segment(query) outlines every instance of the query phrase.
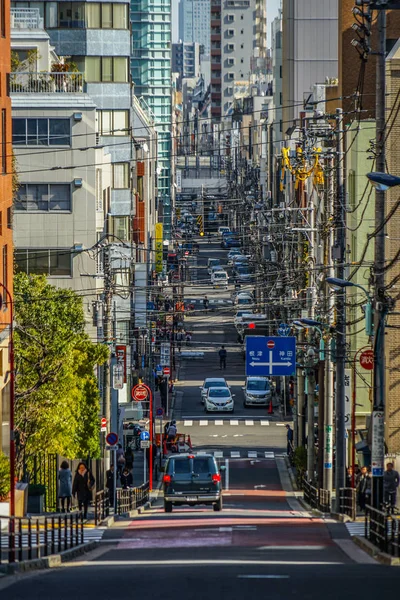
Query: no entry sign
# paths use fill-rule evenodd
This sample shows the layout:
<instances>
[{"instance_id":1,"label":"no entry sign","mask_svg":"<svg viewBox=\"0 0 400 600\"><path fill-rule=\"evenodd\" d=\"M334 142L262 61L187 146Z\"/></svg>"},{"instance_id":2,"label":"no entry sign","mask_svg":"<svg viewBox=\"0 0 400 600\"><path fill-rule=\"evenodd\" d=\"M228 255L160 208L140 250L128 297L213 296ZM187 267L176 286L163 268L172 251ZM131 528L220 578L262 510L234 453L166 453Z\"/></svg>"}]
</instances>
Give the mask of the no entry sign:
<instances>
[{"instance_id":1,"label":"no entry sign","mask_svg":"<svg viewBox=\"0 0 400 600\"><path fill-rule=\"evenodd\" d=\"M134 386L132 390L132 399L138 402L144 401L148 399L148 391L147 387L141 384L137 384L139 385Z\"/></svg>"},{"instance_id":2,"label":"no entry sign","mask_svg":"<svg viewBox=\"0 0 400 600\"><path fill-rule=\"evenodd\" d=\"M360 355L359 361L361 366L362 367L367 370L373 370L374 366L374 355L373 350L367 350L363 352Z\"/></svg>"}]
</instances>

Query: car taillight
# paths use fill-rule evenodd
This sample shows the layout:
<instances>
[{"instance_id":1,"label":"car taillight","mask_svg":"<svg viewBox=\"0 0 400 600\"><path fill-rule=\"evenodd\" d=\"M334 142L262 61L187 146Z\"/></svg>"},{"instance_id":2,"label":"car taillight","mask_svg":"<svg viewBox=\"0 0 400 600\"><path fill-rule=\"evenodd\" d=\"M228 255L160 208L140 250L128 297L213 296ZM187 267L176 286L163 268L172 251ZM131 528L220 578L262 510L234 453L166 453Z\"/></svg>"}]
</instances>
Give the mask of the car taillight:
<instances>
[{"instance_id":1,"label":"car taillight","mask_svg":"<svg viewBox=\"0 0 400 600\"><path fill-rule=\"evenodd\" d=\"M171 476L169 475L164 475L163 478L163 483L170 483L171 481Z\"/></svg>"},{"instance_id":2,"label":"car taillight","mask_svg":"<svg viewBox=\"0 0 400 600\"><path fill-rule=\"evenodd\" d=\"M216 483L221 481L221 475L218 473L212 475L212 480L215 484Z\"/></svg>"}]
</instances>

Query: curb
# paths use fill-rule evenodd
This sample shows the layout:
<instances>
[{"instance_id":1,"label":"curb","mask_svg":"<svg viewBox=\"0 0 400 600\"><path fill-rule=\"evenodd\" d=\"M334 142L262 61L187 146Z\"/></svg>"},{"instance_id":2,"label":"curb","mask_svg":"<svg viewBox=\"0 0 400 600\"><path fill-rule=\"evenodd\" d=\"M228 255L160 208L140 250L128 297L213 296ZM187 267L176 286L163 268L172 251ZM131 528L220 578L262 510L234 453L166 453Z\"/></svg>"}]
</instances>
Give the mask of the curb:
<instances>
[{"instance_id":1,"label":"curb","mask_svg":"<svg viewBox=\"0 0 400 600\"><path fill-rule=\"evenodd\" d=\"M45 557L18 562L0 566L0 572L9 575L28 572L35 570L39 570L60 567L62 563L95 549L99 544L95 541L86 543L82 544L74 548L63 551L63 552Z\"/></svg>"},{"instance_id":2,"label":"curb","mask_svg":"<svg viewBox=\"0 0 400 600\"><path fill-rule=\"evenodd\" d=\"M400 558L392 557L386 553L382 552L368 540L364 538L357 536L352 537L354 543L378 562L381 564L388 566L400 566Z\"/></svg>"}]
</instances>

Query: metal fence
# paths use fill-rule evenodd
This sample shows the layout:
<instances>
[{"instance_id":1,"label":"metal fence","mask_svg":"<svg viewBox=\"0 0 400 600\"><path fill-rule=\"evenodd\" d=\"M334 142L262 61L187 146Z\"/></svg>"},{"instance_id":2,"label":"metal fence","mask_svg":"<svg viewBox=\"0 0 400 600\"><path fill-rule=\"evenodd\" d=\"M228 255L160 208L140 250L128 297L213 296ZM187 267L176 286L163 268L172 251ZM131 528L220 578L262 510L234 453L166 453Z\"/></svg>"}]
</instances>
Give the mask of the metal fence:
<instances>
[{"instance_id":1,"label":"metal fence","mask_svg":"<svg viewBox=\"0 0 400 600\"><path fill-rule=\"evenodd\" d=\"M9 84L9 89L10 93L82 93L84 90L84 84L83 73L79 72L33 72L28 71L24 72L16 72L10 73Z\"/></svg>"},{"instance_id":2,"label":"metal fence","mask_svg":"<svg viewBox=\"0 0 400 600\"><path fill-rule=\"evenodd\" d=\"M19 562L48 556L77 546L84 543L83 513L66 513L43 517L0 517L0 564Z\"/></svg>"},{"instance_id":3,"label":"metal fence","mask_svg":"<svg viewBox=\"0 0 400 600\"><path fill-rule=\"evenodd\" d=\"M319 510L323 512L330 512L331 508L331 492L322 488L319 488L315 486L304 477L301 482L301 486L303 490L303 495L304 499L311 507Z\"/></svg>"},{"instance_id":4,"label":"metal fence","mask_svg":"<svg viewBox=\"0 0 400 600\"><path fill-rule=\"evenodd\" d=\"M339 510L340 514L348 515L352 520L356 520L357 507L357 503L356 499L357 495L356 489L352 488L339 488Z\"/></svg>"},{"instance_id":5,"label":"metal fence","mask_svg":"<svg viewBox=\"0 0 400 600\"><path fill-rule=\"evenodd\" d=\"M117 502L116 513L120 515L126 513L139 507L143 505L148 501L149 497L149 486L148 482L137 488L121 489L117 489Z\"/></svg>"},{"instance_id":6,"label":"metal fence","mask_svg":"<svg viewBox=\"0 0 400 600\"><path fill-rule=\"evenodd\" d=\"M110 507L109 494L108 490L101 490L96 493L94 498L95 520L95 524L97 525L99 524L110 515Z\"/></svg>"}]
</instances>

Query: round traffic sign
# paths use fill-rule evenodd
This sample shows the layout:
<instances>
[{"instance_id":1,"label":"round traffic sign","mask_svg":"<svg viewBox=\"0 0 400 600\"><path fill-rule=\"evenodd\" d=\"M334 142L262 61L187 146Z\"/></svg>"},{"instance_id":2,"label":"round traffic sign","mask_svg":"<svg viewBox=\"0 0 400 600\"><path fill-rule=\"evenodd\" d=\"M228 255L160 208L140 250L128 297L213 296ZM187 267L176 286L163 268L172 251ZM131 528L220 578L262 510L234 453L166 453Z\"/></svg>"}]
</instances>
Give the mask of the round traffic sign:
<instances>
[{"instance_id":1,"label":"round traffic sign","mask_svg":"<svg viewBox=\"0 0 400 600\"><path fill-rule=\"evenodd\" d=\"M104 416L102 419L101 417L101 426L102 428L106 428L107 426L107 420Z\"/></svg>"},{"instance_id":2,"label":"round traffic sign","mask_svg":"<svg viewBox=\"0 0 400 600\"><path fill-rule=\"evenodd\" d=\"M171 372L169 367L164 367L163 371L164 375L170 375L170 371Z\"/></svg>"},{"instance_id":3,"label":"round traffic sign","mask_svg":"<svg viewBox=\"0 0 400 600\"><path fill-rule=\"evenodd\" d=\"M367 370L373 370L374 366L374 355L373 350L366 350L360 354L359 362L362 367Z\"/></svg>"},{"instance_id":4,"label":"round traffic sign","mask_svg":"<svg viewBox=\"0 0 400 600\"><path fill-rule=\"evenodd\" d=\"M113 446L117 444L118 440L118 436L116 433L112 432L110 432L106 437L106 441L109 446Z\"/></svg>"},{"instance_id":5,"label":"round traffic sign","mask_svg":"<svg viewBox=\"0 0 400 600\"><path fill-rule=\"evenodd\" d=\"M273 340L269 340L267 343L267 347L270 349L273 349L275 346L275 342Z\"/></svg>"},{"instance_id":6,"label":"round traffic sign","mask_svg":"<svg viewBox=\"0 0 400 600\"><path fill-rule=\"evenodd\" d=\"M164 411L162 407L160 407L156 409L156 416L160 417L164 415Z\"/></svg>"},{"instance_id":7,"label":"round traffic sign","mask_svg":"<svg viewBox=\"0 0 400 600\"><path fill-rule=\"evenodd\" d=\"M139 402L147 400L148 396L148 391L147 387L141 384L137 384L139 385L134 386L132 390L132 396L133 400Z\"/></svg>"}]
</instances>

